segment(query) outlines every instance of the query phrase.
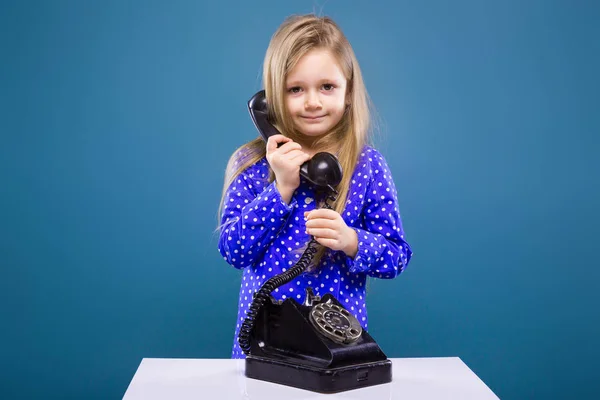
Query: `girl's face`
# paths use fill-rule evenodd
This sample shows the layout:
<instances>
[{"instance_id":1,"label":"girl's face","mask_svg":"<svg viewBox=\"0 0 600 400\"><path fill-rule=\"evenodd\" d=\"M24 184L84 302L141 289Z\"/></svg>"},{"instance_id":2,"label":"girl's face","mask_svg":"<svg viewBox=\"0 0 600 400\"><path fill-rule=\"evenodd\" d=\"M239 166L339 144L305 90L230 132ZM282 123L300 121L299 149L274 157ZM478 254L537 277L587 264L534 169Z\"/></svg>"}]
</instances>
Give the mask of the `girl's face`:
<instances>
[{"instance_id":1,"label":"girl's face","mask_svg":"<svg viewBox=\"0 0 600 400\"><path fill-rule=\"evenodd\" d=\"M336 60L326 49L313 49L304 55L288 75L286 81L286 93L285 98L287 110L297 129L305 135L316 138L330 131L342 118L346 104L346 80Z\"/></svg>"}]
</instances>

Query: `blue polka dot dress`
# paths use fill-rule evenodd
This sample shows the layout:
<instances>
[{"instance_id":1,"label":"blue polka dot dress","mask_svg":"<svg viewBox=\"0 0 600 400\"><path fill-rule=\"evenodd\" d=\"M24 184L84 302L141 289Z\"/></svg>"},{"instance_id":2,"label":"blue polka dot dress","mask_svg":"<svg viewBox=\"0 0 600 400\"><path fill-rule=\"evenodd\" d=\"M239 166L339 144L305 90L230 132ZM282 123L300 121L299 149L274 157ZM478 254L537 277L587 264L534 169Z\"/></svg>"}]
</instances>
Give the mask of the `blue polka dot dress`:
<instances>
[{"instance_id":1,"label":"blue polka dot dress","mask_svg":"<svg viewBox=\"0 0 600 400\"><path fill-rule=\"evenodd\" d=\"M290 282L276 289L271 295L277 300L290 298L303 303L306 288L311 287L316 295L333 294L358 320L366 331L368 324L366 304L366 277L393 279L406 268L413 254L404 236L395 187L389 168L383 156L374 148L366 146L360 156L352 178L347 200L342 216L347 225L358 233L358 251L354 259L339 251L329 250L322 259L319 266L311 269ZM318 208L315 190L310 184L302 179L289 205L284 202L274 183L268 183L269 170L267 162L265 157L249 167L233 181L225 193L219 243L219 250L226 262L243 272L239 295L238 310L232 353L232 358L246 358L237 341L239 331L255 293L268 279L289 269L298 261L310 239L305 230L304 212Z\"/></svg>"}]
</instances>

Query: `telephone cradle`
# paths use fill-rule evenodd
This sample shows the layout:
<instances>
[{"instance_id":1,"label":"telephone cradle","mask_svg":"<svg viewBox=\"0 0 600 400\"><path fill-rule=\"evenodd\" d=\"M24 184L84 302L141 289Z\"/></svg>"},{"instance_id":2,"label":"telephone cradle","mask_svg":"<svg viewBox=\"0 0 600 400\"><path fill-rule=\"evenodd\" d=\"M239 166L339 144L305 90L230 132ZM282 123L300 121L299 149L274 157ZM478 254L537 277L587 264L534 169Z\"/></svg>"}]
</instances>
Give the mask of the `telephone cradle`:
<instances>
[{"instance_id":1,"label":"telephone cradle","mask_svg":"<svg viewBox=\"0 0 600 400\"><path fill-rule=\"evenodd\" d=\"M317 251L318 242L312 237L298 262L288 270L267 280L253 296L252 302L239 332L238 341L245 355L245 376L322 393L332 393L391 382L392 378L392 364L366 330L363 330L358 320L330 293L321 297L314 295L311 288L307 288L304 302L300 304L292 299L277 300L270 294L277 288L291 281L308 269ZM342 170L339 162L333 154L322 152L316 154L299 168L301 177L315 186L318 202L328 209L333 209L328 201L335 201L337 193L336 186L342 181ZM269 119L265 90L255 94L248 102L248 108L254 124L265 141L279 132Z\"/></svg>"},{"instance_id":2,"label":"telephone cradle","mask_svg":"<svg viewBox=\"0 0 600 400\"><path fill-rule=\"evenodd\" d=\"M392 378L392 364L367 331L362 330L357 320L329 293L320 298L312 295L312 290L308 288L304 305L290 299L277 303L273 298L265 303L258 315L250 341L250 354L245 358L246 377L263 380L323 393L332 393L390 382Z\"/></svg>"}]
</instances>

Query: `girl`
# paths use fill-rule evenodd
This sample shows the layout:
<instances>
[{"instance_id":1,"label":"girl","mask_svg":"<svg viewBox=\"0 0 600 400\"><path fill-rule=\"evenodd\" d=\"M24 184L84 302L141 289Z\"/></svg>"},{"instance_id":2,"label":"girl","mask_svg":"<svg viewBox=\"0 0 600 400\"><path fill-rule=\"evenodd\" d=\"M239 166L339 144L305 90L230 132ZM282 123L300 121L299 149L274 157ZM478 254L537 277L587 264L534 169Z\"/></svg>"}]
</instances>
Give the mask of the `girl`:
<instances>
[{"instance_id":1,"label":"girl","mask_svg":"<svg viewBox=\"0 0 600 400\"><path fill-rule=\"evenodd\" d=\"M243 271L232 358L246 358L237 341L239 331L254 294L268 279L289 269L297 262L312 235L321 246L309 269L292 281L276 289L271 295L278 300L290 298L302 303L306 287L311 287L316 295L333 294L358 320L366 331L368 325L365 282L368 276L385 279L394 278L406 268L413 254L405 240L397 200L397 192L388 166L383 156L367 143L369 116L367 94L358 64L351 46L340 29L330 18L306 15L287 18L272 37L264 62L263 78L270 119L281 134L270 137L266 144L260 137L237 149L229 160L219 214L221 218L219 252L229 264ZM336 188L338 195L331 209L321 208L315 199L315 188L298 175L300 166L321 150L335 154L342 167L343 179Z\"/></svg>"}]
</instances>

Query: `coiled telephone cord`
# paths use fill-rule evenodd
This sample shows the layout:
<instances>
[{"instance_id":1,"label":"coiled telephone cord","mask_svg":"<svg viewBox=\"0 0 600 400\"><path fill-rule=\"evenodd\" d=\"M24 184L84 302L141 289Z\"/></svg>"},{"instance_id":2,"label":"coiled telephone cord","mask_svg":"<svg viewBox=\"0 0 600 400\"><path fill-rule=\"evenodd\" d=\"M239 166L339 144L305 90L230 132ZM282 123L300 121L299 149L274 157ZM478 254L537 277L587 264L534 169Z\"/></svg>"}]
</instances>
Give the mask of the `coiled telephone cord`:
<instances>
[{"instance_id":1,"label":"coiled telephone cord","mask_svg":"<svg viewBox=\"0 0 600 400\"><path fill-rule=\"evenodd\" d=\"M279 275L274 276L267 280L255 294L244 321L240 329L238 336L238 342L244 354L248 355L250 352L250 337L255 323L255 319L265 302L269 300L270 294L277 288L291 281L302 273L309 267L312 260L317 251L317 246L318 242L312 237L300 259L293 267ZM332 209L331 205L326 201L336 201L335 195L328 195L323 207L328 209ZM333 193L336 193L330 185L329 188Z\"/></svg>"}]
</instances>

